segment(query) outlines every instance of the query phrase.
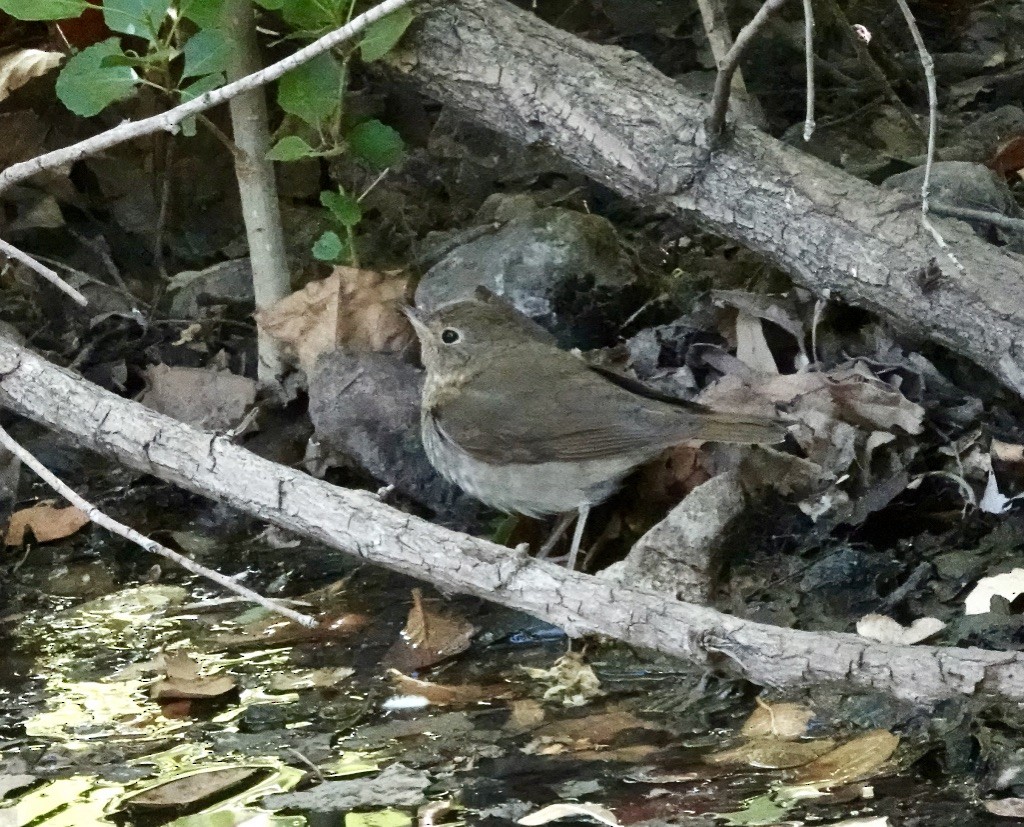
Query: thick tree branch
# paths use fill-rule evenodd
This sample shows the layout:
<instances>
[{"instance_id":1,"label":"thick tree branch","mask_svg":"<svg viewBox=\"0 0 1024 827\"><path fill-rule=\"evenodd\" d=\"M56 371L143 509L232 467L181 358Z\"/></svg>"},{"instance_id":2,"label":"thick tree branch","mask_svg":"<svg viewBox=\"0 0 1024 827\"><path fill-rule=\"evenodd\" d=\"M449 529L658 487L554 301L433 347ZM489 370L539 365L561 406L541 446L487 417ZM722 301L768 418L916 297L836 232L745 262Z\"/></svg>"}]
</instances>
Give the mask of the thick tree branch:
<instances>
[{"instance_id":1,"label":"thick tree branch","mask_svg":"<svg viewBox=\"0 0 1024 827\"><path fill-rule=\"evenodd\" d=\"M919 221L918 204L898 193L878 188L752 129L738 125L727 143L709 156L703 127L707 109L701 101L632 53L582 41L501 0L455 0L427 13L408 46L391 64L429 95L520 143L547 145L593 179L660 212L694 220L767 256L816 293L865 307L918 336L927 337L976 362L1019 394L1024 394L1024 259L980 240L959 222L935 222L968 272L957 272ZM918 277L935 260L943 275L936 290L922 291Z\"/></svg>"},{"instance_id":2,"label":"thick tree branch","mask_svg":"<svg viewBox=\"0 0 1024 827\"><path fill-rule=\"evenodd\" d=\"M742 620L716 611L533 560L489 542L453 532L391 508L367 492L342 489L258 457L221 436L189 427L103 390L0 337L0 403L73 438L78 444L196 492L221 500L252 515L402 573L523 610L558 625L571 634L599 633L713 667L730 664L751 680L766 686L790 687L833 681L886 691L924 704L959 695L978 695L1024 702L1024 654L924 646L906 647L878 644L853 635L794 631Z\"/></svg>"}]
</instances>

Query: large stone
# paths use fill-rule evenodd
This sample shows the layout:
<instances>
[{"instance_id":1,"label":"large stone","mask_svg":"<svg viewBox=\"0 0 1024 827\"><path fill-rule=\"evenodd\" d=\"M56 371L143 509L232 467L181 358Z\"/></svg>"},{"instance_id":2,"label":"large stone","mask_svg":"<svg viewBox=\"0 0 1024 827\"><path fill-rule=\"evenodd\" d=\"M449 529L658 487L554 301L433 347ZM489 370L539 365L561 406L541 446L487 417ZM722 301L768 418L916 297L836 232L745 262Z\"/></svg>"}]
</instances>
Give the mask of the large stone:
<instances>
[{"instance_id":1,"label":"large stone","mask_svg":"<svg viewBox=\"0 0 1024 827\"><path fill-rule=\"evenodd\" d=\"M459 235L470 239L447 251L428 271L416 289L416 306L426 310L471 296L479 284L508 299L520 311L552 332L562 346L588 349L613 342L622 322L642 304L648 292L639 286L627 263L614 227L604 218L557 207L537 208L521 199L507 199L491 211L494 217L493 228L485 227ZM487 217L487 204L481 215Z\"/></svg>"},{"instance_id":2,"label":"large stone","mask_svg":"<svg viewBox=\"0 0 1024 827\"><path fill-rule=\"evenodd\" d=\"M429 463L420 440L420 394L424 373L393 354L350 351L339 349L321 355L309 379L309 413L321 445L346 458L385 484L393 485L399 493L435 512L452 524L466 526L482 507L440 476Z\"/></svg>"}]
</instances>

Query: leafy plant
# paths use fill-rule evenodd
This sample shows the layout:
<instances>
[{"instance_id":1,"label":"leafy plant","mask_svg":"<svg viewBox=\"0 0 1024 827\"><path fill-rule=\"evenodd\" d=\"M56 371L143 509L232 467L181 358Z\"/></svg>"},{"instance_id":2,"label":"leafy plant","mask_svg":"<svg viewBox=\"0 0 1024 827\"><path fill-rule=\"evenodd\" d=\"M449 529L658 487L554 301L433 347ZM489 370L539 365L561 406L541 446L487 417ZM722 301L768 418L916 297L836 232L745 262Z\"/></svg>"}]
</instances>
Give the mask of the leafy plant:
<instances>
[{"instance_id":1,"label":"leafy plant","mask_svg":"<svg viewBox=\"0 0 1024 827\"><path fill-rule=\"evenodd\" d=\"M326 261L338 261L346 259L356 262L354 230L362 218L362 209L358 200L339 187L338 191L324 191L320 193L321 204L327 209L331 217L345 232L346 238L342 239L337 232L330 230L324 232L314 244L313 253L316 258Z\"/></svg>"},{"instance_id":2,"label":"leafy plant","mask_svg":"<svg viewBox=\"0 0 1024 827\"><path fill-rule=\"evenodd\" d=\"M179 101L189 101L224 84L233 45L231 33L223 30L223 0L101 0L103 20L114 36L74 53L61 70L55 89L59 99L75 114L90 118L114 103L130 98L142 85L157 87ZM282 77L277 84L277 102L286 115L268 159L287 163L306 158L329 158L348 153L379 170L399 162L405 149L401 138L395 130L376 119L348 123L343 107L351 60L357 55L365 62L378 60L393 49L413 19L412 11L401 9L369 26L355 46L323 54ZM350 21L359 0L256 0L259 6L283 20L288 38L307 42ZM357 201L341 190L321 195L329 220L344 230L344 237L330 230L319 239L313 251L317 258L334 261L354 258L354 228L362 215ZM0 10L22 20L59 20L79 17L90 4L84 0L0 0ZM194 131L194 123L185 123L186 135Z\"/></svg>"}]
</instances>

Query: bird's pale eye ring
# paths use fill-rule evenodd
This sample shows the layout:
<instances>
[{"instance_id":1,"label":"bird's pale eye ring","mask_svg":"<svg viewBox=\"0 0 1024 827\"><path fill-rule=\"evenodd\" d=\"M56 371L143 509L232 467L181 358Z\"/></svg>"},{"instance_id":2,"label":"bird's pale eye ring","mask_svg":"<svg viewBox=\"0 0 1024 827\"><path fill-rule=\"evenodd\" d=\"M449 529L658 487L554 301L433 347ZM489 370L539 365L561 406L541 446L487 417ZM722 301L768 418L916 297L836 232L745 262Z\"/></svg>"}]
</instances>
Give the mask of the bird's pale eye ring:
<instances>
[{"instance_id":1,"label":"bird's pale eye ring","mask_svg":"<svg viewBox=\"0 0 1024 827\"><path fill-rule=\"evenodd\" d=\"M452 328L446 328L441 333L440 337L442 342L449 345L457 343L461 338L460 332Z\"/></svg>"}]
</instances>

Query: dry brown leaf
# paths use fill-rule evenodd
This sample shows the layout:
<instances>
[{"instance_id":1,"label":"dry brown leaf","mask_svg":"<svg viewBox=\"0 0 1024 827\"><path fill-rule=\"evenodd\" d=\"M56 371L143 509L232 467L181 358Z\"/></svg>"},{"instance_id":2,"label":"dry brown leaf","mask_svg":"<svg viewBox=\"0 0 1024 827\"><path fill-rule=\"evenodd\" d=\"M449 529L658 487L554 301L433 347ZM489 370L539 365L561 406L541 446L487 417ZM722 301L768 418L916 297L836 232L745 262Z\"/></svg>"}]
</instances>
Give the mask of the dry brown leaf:
<instances>
[{"instance_id":1,"label":"dry brown leaf","mask_svg":"<svg viewBox=\"0 0 1024 827\"><path fill-rule=\"evenodd\" d=\"M127 807L134 809L156 810L189 808L220 795L225 791L248 781L257 775L266 772L265 768L247 767L206 770L173 779L174 780L156 785L127 798L124 802Z\"/></svg>"},{"instance_id":2,"label":"dry brown leaf","mask_svg":"<svg viewBox=\"0 0 1024 827\"><path fill-rule=\"evenodd\" d=\"M150 695L153 700L159 703L178 700L196 700L216 698L231 693L236 687L236 682L232 677L225 675L217 675L186 680L171 678L162 679L153 684L150 689Z\"/></svg>"},{"instance_id":3,"label":"dry brown leaf","mask_svg":"<svg viewBox=\"0 0 1024 827\"><path fill-rule=\"evenodd\" d=\"M270 690L276 692L288 692L312 688L329 688L335 686L353 675L355 670L349 667L324 668L285 673L277 673L271 676L269 683Z\"/></svg>"},{"instance_id":4,"label":"dry brown leaf","mask_svg":"<svg viewBox=\"0 0 1024 827\"><path fill-rule=\"evenodd\" d=\"M1024 178L1024 139L1024 135L1017 134L1002 143L996 150L993 156L986 164L997 173L1007 176L1016 175Z\"/></svg>"},{"instance_id":5,"label":"dry brown leaf","mask_svg":"<svg viewBox=\"0 0 1024 827\"><path fill-rule=\"evenodd\" d=\"M0 56L0 101L4 100L15 90L24 85L33 78L40 77L58 66L63 58L63 54L59 52L50 52L34 49L18 49L5 55Z\"/></svg>"},{"instance_id":6,"label":"dry brown leaf","mask_svg":"<svg viewBox=\"0 0 1024 827\"><path fill-rule=\"evenodd\" d=\"M835 747L835 741L830 739L803 741L789 741L771 737L753 739L734 748L718 751L705 757L706 762L712 764L739 764L754 767L773 769L786 769L803 766L827 753Z\"/></svg>"},{"instance_id":7,"label":"dry brown leaf","mask_svg":"<svg viewBox=\"0 0 1024 827\"><path fill-rule=\"evenodd\" d=\"M748 738L765 737L773 737L779 739L792 739L801 737L806 734L808 723L814 718L814 711L800 704L792 703L771 704L758 699L758 707L748 718L741 730L741 735Z\"/></svg>"},{"instance_id":8,"label":"dry brown leaf","mask_svg":"<svg viewBox=\"0 0 1024 827\"><path fill-rule=\"evenodd\" d=\"M212 430L221 430L237 424L255 402L256 382L249 378L220 370L171 366L160 364L149 367L146 372L148 386L140 401L149 408L191 425Z\"/></svg>"},{"instance_id":9,"label":"dry brown leaf","mask_svg":"<svg viewBox=\"0 0 1024 827\"><path fill-rule=\"evenodd\" d=\"M385 667L393 668L403 673L416 672L459 654L467 649L476 630L475 626L451 612L439 612L430 607L419 589L412 589L413 603L405 626L400 637L387 652L382 662Z\"/></svg>"},{"instance_id":10,"label":"dry brown leaf","mask_svg":"<svg viewBox=\"0 0 1024 827\"><path fill-rule=\"evenodd\" d=\"M660 455L656 461L649 463L642 468L637 483L637 490L642 491L644 502L659 503L677 503L695 488L710 479L710 475L701 463L704 455L700 448L685 444L668 449Z\"/></svg>"},{"instance_id":11,"label":"dry brown leaf","mask_svg":"<svg viewBox=\"0 0 1024 827\"><path fill-rule=\"evenodd\" d=\"M533 699L514 700L509 706L510 716L504 727L508 731L518 733L534 730L542 724L546 715L545 707L539 702Z\"/></svg>"},{"instance_id":12,"label":"dry brown leaf","mask_svg":"<svg viewBox=\"0 0 1024 827\"><path fill-rule=\"evenodd\" d=\"M24 544L26 529L31 531L37 542L47 542L65 538L77 532L90 521L86 513L73 506L58 507L50 503L42 503L19 511L12 515L5 538L5 544L11 546Z\"/></svg>"},{"instance_id":13,"label":"dry brown leaf","mask_svg":"<svg viewBox=\"0 0 1024 827\"><path fill-rule=\"evenodd\" d=\"M577 718L557 720L538 729L536 733L539 737L544 737L568 742L585 740L592 744L608 744L623 732L634 730L665 731L664 727L639 718L626 710L612 709L607 712Z\"/></svg>"},{"instance_id":14,"label":"dry brown leaf","mask_svg":"<svg viewBox=\"0 0 1024 827\"><path fill-rule=\"evenodd\" d=\"M150 697L158 702L215 698L227 694L236 688L235 678L224 674L204 676L200 674L199 664L185 653L177 652L164 657L165 677L154 683L150 688Z\"/></svg>"},{"instance_id":15,"label":"dry brown leaf","mask_svg":"<svg viewBox=\"0 0 1024 827\"><path fill-rule=\"evenodd\" d=\"M899 743L899 737L887 731L879 729L866 733L820 757L816 760L802 767L796 774L796 779L799 783L825 787L837 786L868 777L879 770L892 755Z\"/></svg>"},{"instance_id":16,"label":"dry brown leaf","mask_svg":"<svg viewBox=\"0 0 1024 827\"><path fill-rule=\"evenodd\" d=\"M306 373L310 374L319 355L341 344L358 351L397 352L408 346L415 338L411 327L401 310L405 298L408 278L403 271L382 272L338 266L328 278L314 282L255 315L259 327L290 350ZM339 292L342 304L338 313Z\"/></svg>"},{"instance_id":17,"label":"dry brown leaf","mask_svg":"<svg viewBox=\"0 0 1024 827\"><path fill-rule=\"evenodd\" d=\"M348 638L364 628L370 620L365 615L349 612L321 617L319 625L314 628L308 628L292 621L282 619L279 615L268 616L246 626L242 632L218 635L212 639L218 648L235 651L244 649L289 646L312 642L323 642Z\"/></svg>"},{"instance_id":18,"label":"dry brown leaf","mask_svg":"<svg viewBox=\"0 0 1024 827\"><path fill-rule=\"evenodd\" d=\"M840 417L853 424L887 431L897 427L909 434L920 434L923 428L924 409L904 396L897 390L873 376L867 376L856 367L847 371L833 373L833 382L829 387L833 399L836 403Z\"/></svg>"},{"instance_id":19,"label":"dry brown leaf","mask_svg":"<svg viewBox=\"0 0 1024 827\"><path fill-rule=\"evenodd\" d=\"M403 695L415 695L425 698L432 704L440 706L461 706L502 699L510 696L512 689L506 684L480 685L447 685L422 681L408 676L395 669L388 669L387 673L396 691Z\"/></svg>"}]
</instances>

